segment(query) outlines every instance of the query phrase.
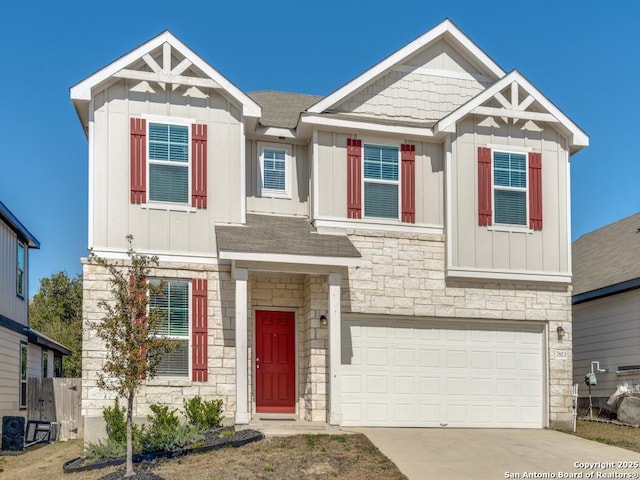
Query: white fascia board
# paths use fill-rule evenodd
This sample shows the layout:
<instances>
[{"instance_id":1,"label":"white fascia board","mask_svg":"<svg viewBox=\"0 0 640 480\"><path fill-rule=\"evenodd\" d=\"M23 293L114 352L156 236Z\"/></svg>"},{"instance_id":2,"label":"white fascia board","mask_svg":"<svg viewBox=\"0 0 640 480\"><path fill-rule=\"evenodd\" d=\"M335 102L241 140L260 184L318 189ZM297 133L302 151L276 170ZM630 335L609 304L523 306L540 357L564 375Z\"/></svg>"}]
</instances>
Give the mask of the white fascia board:
<instances>
[{"instance_id":1,"label":"white fascia board","mask_svg":"<svg viewBox=\"0 0 640 480\"><path fill-rule=\"evenodd\" d=\"M531 271L505 271L454 267L448 266L446 273L447 278L477 279L478 280L496 280L526 282L546 283L563 284L571 284L571 274L567 272L565 273L554 273Z\"/></svg>"},{"instance_id":2,"label":"white fascia board","mask_svg":"<svg viewBox=\"0 0 640 480\"><path fill-rule=\"evenodd\" d=\"M387 125L369 122L364 117L363 120L343 119L332 117L331 118L319 115L312 115L303 113L300 119L300 124L305 124L317 126L324 126L352 131L356 130L377 132L378 133L389 133L421 138L433 136L433 129L424 127L414 127L395 125Z\"/></svg>"},{"instance_id":3,"label":"white fascia board","mask_svg":"<svg viewBox=\"0 0 640 480\"><path fill-rule=\"evenodd\" d=\"M281 137L289 139L293 139L297 138L295 131L295 129L290 129L278 127L257 127L255 131L256 134L259 135L277 137Z\"/></svg>"},{"instance_id":4,"label":"white fascia board","mask_svg":"<svg viewBox=\"0 0 640 480\"><path fill-rule=\"evenodd\" d=\"M160 263L189 263L207 265L217 265L220 263L214 253L209 255L184 252L154 251L142 249L137 250L138 253L151 256L157 256ZM98 256L110 260L129 260L129 256L125 250L103 247L98 247L92 251ZM163 268L161 264L159 268Z\"/></svg>"},{"instance_id":5,"label":"white fascia board","mask_svg":"<svg viewBox=\"0 0 640 480\"><path fill-rule=\"evenodd\" d=\"M215 82L232 97L243 105L243 115L251 117L261 117L261 107L249 97L167 30L147 42L131 51L77 84L71 87L70 94L72 100L82 100L87 101L91 99L93 89L147 54L166 43L168 43L211 79Z\"/></svg>"},{"instance_id":6,"label":"white fascia board","mask_svg":"<svg viewBox=\"0 0 640 480\"><path fill-rule=\"evenodd\" d=\"M449 132L455 132L455 124L460 120L468 115L473 113L474 110L499 93L510 84L515 83L521 87L565 128L571 135L570 141L572 147L578 147L578 150L589 145L589 136L586 134L525 78L515 69L507 75L499 80L494 84L442 119L434 126L434 134Z\"/></svg>"},{"instance_id":7,"label":"white fascia board","mask_svg":"<svg viewBox=\"0 0 640 480\"><path fill-rule=\"evenodd\" d=\"M389 56L362 74L338 89L308 109L309 113L321 113L337 104L376 78L417 52L424 47L446 34L452 38L483 66L497 78L502 78L506 74L499 66L448 19L445 20L424 34Z\"/></svg>"},{"instance_id":8,"label":"white fascia board","mask_svg":"<svg viewBox=\"0 0 640 480\"><path fill-rule=\"evenodd\" d=\"M361 265L361 258L349 257L335 257L323 256L301 255L266 253L242 252L221 251L219 253L219 258L223 260L265 262L287 264L318 265L347 267L351 266L356 267Z\"/></svg>"},{"instance_id":9,"label":"white fascia board","mask_svg":"<svg viewBox=\"0 0 640 480\"><path fill-rule=\"evenodd\" d=\"M444 234L444 229L442 225L421 224L421 223L414 224L404 223L397 221L386 221L382 219L349 219L338 217L317 216L312 222L315 228L324 235L331 234L340 235L344 235L346 231L353 230L362 230L381 231L399 233L407 233L431 235L436 235L440 236Z\"/></svg>"}]
</instances>

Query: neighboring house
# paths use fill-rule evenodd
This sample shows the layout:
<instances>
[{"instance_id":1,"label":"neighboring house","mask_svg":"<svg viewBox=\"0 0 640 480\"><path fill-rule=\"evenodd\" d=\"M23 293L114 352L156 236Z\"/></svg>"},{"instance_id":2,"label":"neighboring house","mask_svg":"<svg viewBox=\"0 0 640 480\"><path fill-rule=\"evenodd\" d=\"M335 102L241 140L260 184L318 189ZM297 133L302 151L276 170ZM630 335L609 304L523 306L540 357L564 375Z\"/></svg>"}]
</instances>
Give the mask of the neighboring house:
<instances>
[{"instance_id":1,"label":"neighboring house","mask_svg":"<svg viewBox=\"0 0 640 480\"><path fill-rule=\"evenodd\" d=\"M157 377L147 381L137 398L135 416L143 417L155 401L179 407L185 397L223 398L226 413L239 425L270 413L343 426L541 427L571 424L571 345L557 335L558 326L571 333L569 157L588 145L588 136L517 71L505 72L448 19L326 97L267 91L244 93L170 33L165 31L72 87L70 94L89 143L89 246L99 255L116 260L126 258L126 235L132 233L136 250L160 256L160 264L152 276L167 279L167 323L161 332L176 341L177 349L163 360ZM97 301L110 296L105 269L84 263L83 410L87 440L103 435L102 409L113 401L96 386L96 373L103 367L104 347L85 323L102 317Z\"/></svg>"},{"instance_id":2,"label":"neighboring house","mask_svg":"<svg viewBox=\"0 0 640 480\"><path fill-rule=\"evenodd\" d=\"M27 416L27 377L56 376L55 365L59 365L61 370L61 356L71 352L56 342L29 328L28 315L29 293L29 250L40 248L39 242L4 204L0 201L0 416Z\"/></svg>"},{"instance_id":3,"label":"neighboring house","mask_svg":"<svg viewBox=\"0 0 640 480\"><path fill-rule=\"evenodd\" d=\"M596 372L597 384L591 388L594 405L607 408L606 401L616 390L618 385L627 384L636 388L640 382L640 212L584 235L573 243L573 318L574 382L580 384L580 398L588 397L589 388L583 383L585 374L591 371L591 362L599 362L600 369L607 372ZM594 364L594 372L599 366Z\"/></svg>"}]
</instances>

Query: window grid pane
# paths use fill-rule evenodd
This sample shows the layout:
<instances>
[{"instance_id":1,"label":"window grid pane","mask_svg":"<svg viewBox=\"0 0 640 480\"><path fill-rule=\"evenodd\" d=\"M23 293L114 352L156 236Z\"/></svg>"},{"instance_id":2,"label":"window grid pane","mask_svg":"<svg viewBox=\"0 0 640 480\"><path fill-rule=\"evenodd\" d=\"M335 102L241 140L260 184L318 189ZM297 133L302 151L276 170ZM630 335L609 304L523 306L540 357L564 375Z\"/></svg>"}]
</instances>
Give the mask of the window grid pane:
<instances>
[{"instance_id":1,"label":"window grid pane","mask_svg":"<svg viewBox=\"0 0 640 480\"><path fill-rule=\"evenodd\" d=\"M398 185L394 184L389 184L365 182L364 187L364 194L365 198L364 211L366 217L373 217L398 219Z\"/></svg>"},{"instance_id":2,"label":"window grid pane","mask_svg":"<svg viewBox=\"0 0 640 480\"><path fill-rule=\"evenodd\" d=\"M189 376L189 370L188 341L184 340L173 340L175 347L172 352L163 354L162 358L158 366L156 373L157 377L182 377Z\"/></svg>"},{"instance_id":3,"label":"window grid pane","mask_svg":"<svg viewBox=\"0 0 640 480\"><path fill-rule=\"evenodd\" d=\"M188 337L189 333L189 287L188 282L172 281L166 281L165 286L164 295L156 294L152 294L150 300L151 306L158 309L164 315L164 320L157 333L160 335L165 335L175 337Z\"/></svg>"},{"instance_id":4,"label":"window grid pane","mask_svg":"<svg viewBox=\"0 0 640 480\"><path fill-rule=\"evenodd\" d=\"M156 160L187 163L189 159L188 136L188 127L184 126L151 123L149 126L149 160Z\"/></svg>"},{"instance_id":5,"label":"window grid pane","mask_svg":"<svg viewBox=\"0 0 640 480\"><path fill-rule=\"evenodd\" d=\"M184 166L161 164L149 164L149 198L153 201L162 201L180 203L188 203L188 168Z\"/></svg>"},{"instance_id":6,"label":"window grid pane","mask_svg":"<svg viewBox=\"0 0 640 480\"><path fill-rule=\"evenodd\" d=\"M394 181L398 181L398 171L399 167L398 158L398 148L381 146L364 145L364 177L368 179L373 179Z\"/></svg>"}]
</instances>

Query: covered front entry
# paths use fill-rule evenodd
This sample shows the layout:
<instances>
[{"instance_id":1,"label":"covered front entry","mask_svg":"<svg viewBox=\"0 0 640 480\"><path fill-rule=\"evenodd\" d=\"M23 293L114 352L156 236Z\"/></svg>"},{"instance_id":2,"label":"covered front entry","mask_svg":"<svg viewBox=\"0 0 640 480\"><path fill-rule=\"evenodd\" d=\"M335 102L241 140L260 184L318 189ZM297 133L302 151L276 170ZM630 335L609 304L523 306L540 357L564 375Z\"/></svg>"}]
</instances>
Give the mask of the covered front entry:
<instances>
[{"instance_id":1,"label":"covered front entry","mask_svg":"<svg viewBox=\"0 0 640 480\"><path fill-rule=\"evenodd\" d=\"M256 310L256 357L255 361L256 383L256 413L295 413L295 385L296 381L295 342L295 312L285 311Z\"/></svg>"}]
</instances>

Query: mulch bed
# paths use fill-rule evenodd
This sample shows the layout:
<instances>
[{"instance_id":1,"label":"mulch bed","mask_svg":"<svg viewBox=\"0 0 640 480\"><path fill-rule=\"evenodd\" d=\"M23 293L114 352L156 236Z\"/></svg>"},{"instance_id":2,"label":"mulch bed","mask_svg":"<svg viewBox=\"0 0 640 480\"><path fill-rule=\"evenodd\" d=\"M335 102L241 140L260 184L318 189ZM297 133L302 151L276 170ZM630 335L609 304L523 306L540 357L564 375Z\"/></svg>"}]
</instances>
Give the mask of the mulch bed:
<instances>
[{"instance_id":1,"label":"mulch bed","mask_svg":"<svg viewBox=\"0 0 640 480\"><path fill-rule=\"evenodd\" d=\"M265 435L258 431L249 429L236 431L231 427L224 427L211 430L205 434L205 445L191 448L178 449L166 452L158 452L133 456L133 463L148 462L153 462L158 459L165 458L174 458L195 453L201 453L227 447L236 448L263 439ZM66 462L63 466L64 473L71 473L97 469L125 464L126 458L108 459L100 461L90 460L84 457L80 457ZM136 480L157 480L162 478L147 470L142 470L133 477L127 477ZM125 474L121 470L105 476L102 480L119 480Z\"/></svg>"}]
</instances>

